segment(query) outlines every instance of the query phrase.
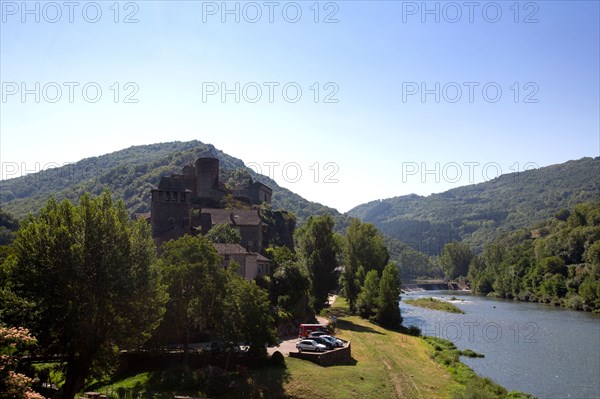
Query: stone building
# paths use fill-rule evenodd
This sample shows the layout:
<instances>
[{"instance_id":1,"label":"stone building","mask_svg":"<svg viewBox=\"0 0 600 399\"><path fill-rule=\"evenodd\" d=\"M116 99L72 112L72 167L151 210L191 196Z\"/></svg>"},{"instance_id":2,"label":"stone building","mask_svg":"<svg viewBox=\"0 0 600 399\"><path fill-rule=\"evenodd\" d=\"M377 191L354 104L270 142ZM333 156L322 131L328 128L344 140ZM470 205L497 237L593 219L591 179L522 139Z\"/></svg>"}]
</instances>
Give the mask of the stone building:
<instances>
[{"instance_id":1,"label":"stone building","mask_svg":"<svg viewBox=\"0 0 600 399\"><path fill-rule=\"evenodd\" d=\"M202 208L199 219L199 226L202 234L206 234L213 226L220 224L226 224L238 231L242 238L241 245L249 251L259 252L263 247L263 225L258 210L222 209Z\"/></svg>"},{"instance_id":2,"label":"stone building","mask_svg":"<svg viewBox=\"0 0 600 399\"><path fill-rule=\"evenodd\" d=\"M215 247L219 255L223 258L222 263L223 267L227 267L234 260L239 266L238 273L243 277L249 280L252 280L258 277L264 276L270 274L270 261L265 257L259 253L247 251L245 248L238 244L214 244Z\"/></svg>"},{"instance_id":3,"label":"stone building","mask_svg":"<svg viewBox=\"0 0 600 399\"><path fill-rule=\"evenodd\" d=\"M198 158L194 164L183 166L181 174L161 177L158 186L151 189L151 211L149 217L155 242L159 247L163 242L189 234L206 233L217 224L226 224L239 231L242 238L240 246L232 253L234 247L222 247L220 251L225 251L221 255L242 257L238 261L243 269L249 271L242 274L245 276L260 275L259 270L265 269L264 257L258 253L263 250L263 238L264 228L258 209L221 209L221 201L227 195L232 195L236 200L250 204L271 203L272 190L267 186L258 182L252 182L246 187L234 192L228 189L219 180L219 160L215 158ZM245 251L244 255L239 254L240 251Z\"/></svg>"}]
</instances>

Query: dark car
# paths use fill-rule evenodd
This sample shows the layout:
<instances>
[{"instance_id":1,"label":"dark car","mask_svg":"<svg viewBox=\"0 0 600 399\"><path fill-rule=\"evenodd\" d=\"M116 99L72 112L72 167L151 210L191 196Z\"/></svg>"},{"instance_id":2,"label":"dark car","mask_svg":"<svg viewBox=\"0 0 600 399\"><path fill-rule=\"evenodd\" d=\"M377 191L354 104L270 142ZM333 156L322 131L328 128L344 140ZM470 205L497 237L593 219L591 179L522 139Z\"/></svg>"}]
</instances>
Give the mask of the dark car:
<instances>
[{"instance_id":1,"label":"dark car","mask_svg":"<svg viewBox=\"0 0 600 399\"><path fill-rule=\"evenodd\" d=\"M310 337L310 339L320 344L324 345L327 349L328 350L334 349L335 345L331 342L325 339L318 336L312 336L314 337Z\"/></svg>"}]
</instances>

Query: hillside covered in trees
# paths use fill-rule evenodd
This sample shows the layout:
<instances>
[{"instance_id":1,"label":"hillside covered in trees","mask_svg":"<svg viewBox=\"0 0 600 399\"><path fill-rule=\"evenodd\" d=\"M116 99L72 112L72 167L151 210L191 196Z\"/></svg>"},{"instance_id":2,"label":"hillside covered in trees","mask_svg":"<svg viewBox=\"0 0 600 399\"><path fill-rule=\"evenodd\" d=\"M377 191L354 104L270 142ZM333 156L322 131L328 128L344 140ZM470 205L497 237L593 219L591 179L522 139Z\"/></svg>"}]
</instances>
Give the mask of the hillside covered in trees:
<instances>
[{"instance_id":1,"label":"hillside covered in trees","mask_svg":"<svg viewBox=\"0 0 600 399\"><path fill-rule=\"evenodd\" d=\"M30 212L36 214L51 195L59 201L65 198L75 202L86 192L96 196L108 188L116 197L122 198L130 215L150 211L150 189L158 183L160 177L180 172L182 167L205 155L219 158L221 166L221 180L231 189L244 185L250 179L264 183L273 189L273 210L284 209L295 214L298 227L312 215L330 214L334 219L336 232L344 233L352 216L374 224L382 231L392 260L398 264L403 278L428 277L440 277L442 272L429 256L438 256L445 244L454 241L462 241L473 247L476 253L480 252L485 244L503 233L526 227L549 218L562 208L571 208L577 203L600 200L600 158L588 158L515 174L507 174L485 183L462 187L426 197L411 195L376 201L357 206L346 214L340 214L337 210L305 199L244 165L243 161L199 141L188 141L136 146L101 156L84 159L75 163L0 182L0 208L15 217L0 224L0 234L7 242L11 240L10 228Z\"/></svg>"},{"instance_id":2,"label":"hillside covered in trees","mask_svg":"<svg viewBox=\"0 0 600 399\"><path fill-rule=\"evenodd\" d=\"M115 196L123 199L127 210L130 214L148 212L150 208L150 189L158 184L160 177L180 173L183 166L193 162L200 157L214 157L219 159L221 166L221 182L234 187L240 180L248 177L265 184L273 189L273 209L284 209L295 213L300 224L311 215L328 214L338 217L342 216L336 210L307 200L287 189L278 186L276 182L247 168L241 160L233 157L217 149L213 146L199 141L188 141L136 146L97 157L87 158L72 164L6 180L0 182L0 207L20 220L30 212L37 213L51 195L57 200L68 199L76 202L85 192L97 196L105 189L109 189Z\"/></svg>"},{"instance_id":3,"label":"hillside covered in trees","mask_svg":"<svg viewBox=\"0 0 600 399\"><path fill-rule=\"evenodd\" d=\"M470 263L468 275L473 291L480 294L504 298L535 302L552 303L580 310L600 311L600 203L586 203L575 206L573 210L562 209L553 218L530 227L505 234L485 246L482 254L473 258Z\"/></svg>"},{"instance_id":4,"label":"hillside covered in trees","mask_svg":"<svg viewBox=\"0 0 600 399\"><path fill-rule=\"evenodd\" d=\"M562 208L571 208L578 203L600 201L600 157L582 159L518 173L505 174L487 182L461 187L425 197L416 195L410 195L369 202L358 206L349 211L349 215L374 224L386 234L398 239L427 254L438 255L445 244L454 241L463 241L474 247L477 253L481 250L484 243L489 242L502 233L529 226L549 218Z\"/></svg>"}]
</instances>

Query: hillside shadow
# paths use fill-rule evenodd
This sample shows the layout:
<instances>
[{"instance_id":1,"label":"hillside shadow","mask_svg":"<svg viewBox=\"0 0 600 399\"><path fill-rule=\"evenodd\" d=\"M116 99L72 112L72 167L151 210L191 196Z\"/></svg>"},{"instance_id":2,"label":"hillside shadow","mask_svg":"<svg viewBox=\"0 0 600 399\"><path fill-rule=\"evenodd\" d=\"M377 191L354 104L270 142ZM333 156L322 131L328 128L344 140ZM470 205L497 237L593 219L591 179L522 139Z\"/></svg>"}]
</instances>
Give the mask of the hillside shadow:
<instances>
[{"instance_id":1,"label":"hillside shadow","mask_svg":"<svg viewBox=\"0 0 600 399\"><path fill-rule=\"evenodd\" d=\"M370 327L354 323L346 319L342 319L337 321L337 327L343 330L347 330L355 332L367 333L371 333L375 334L384 335L384 334Z\"/></svg>"},{"instance_id":2,"label":"hillside shadow","mask_svg":"<svg viewBox=\"0 0 600 399\"><path fill-rule=\"evenodd\" d=\"M248 399L263 398L289 398L286 394L284 385L291 380L291 375L287 367L281 367L271 366L239 372L238 376L235 380L235 385L225 393L217 398L227 399L248 398Z\"/></svg>"}]
</instances>

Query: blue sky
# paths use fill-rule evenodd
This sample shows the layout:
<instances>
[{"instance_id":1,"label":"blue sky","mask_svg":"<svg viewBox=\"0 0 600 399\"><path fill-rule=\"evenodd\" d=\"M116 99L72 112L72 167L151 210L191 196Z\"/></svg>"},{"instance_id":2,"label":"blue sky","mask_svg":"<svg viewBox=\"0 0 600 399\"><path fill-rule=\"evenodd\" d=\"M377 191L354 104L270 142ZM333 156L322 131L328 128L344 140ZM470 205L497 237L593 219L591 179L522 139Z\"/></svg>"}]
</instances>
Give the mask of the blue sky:
<instances>
[{"instance_id":1,"label":"blue sky","mask_svg":"<svg viewBox=\"0 0 600 399\"><path fill-rule=\"evenodd\" d=\"M210 143L274 178L280 184L308 198L344 211L369 200L413 193L425 195L492 178L496 175L600 154L599 1L470 2L342 1L330 2L204 2L200 1L74 2L19 2L0 0L0 78L2 85L0 128L0 152L3 178L106 153L134 145L196 139Z\"/></svg>"}]
</instances>

